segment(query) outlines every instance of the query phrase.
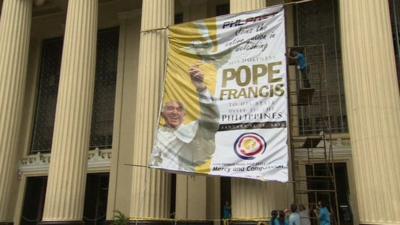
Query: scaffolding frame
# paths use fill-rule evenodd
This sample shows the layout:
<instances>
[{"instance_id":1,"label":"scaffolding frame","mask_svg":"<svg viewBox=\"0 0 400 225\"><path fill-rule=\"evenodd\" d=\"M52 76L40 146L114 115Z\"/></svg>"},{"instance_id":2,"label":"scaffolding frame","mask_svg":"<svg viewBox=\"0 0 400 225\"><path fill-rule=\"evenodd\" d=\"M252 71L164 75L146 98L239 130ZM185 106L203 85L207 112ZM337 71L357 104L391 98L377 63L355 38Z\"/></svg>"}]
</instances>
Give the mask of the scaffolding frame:
<instances>
[{"instance_id":1,"label":"scaffolding frame","mask_svg":"<svg viewBox=\"0 0 400 225\"><path fill-rule=\"evenodd\" d=\"M339 208L336 184L335 163L332 144L332 136L331 121L327 76L325 45L320 45L313 45L293 46L289 49L301 49L305 57L319 57L319 64L309 64L308 78L311 84L311 88L305 88L303 85L303 78L297 70L295 78L288 76L289 102L290 125L290 141L294 203L307 202L309 210L316 208L323 195L328 197L327 205L331 211L332 224L336 224L340 225ZM320 55L309 56L307 50L311 49L319 49ZM313 115L318 115L319 121L314 124L311 121ZM307 131L306 126L311 125L311 129ZM304 170L302 174L300 170L302 166ZM296 65L293 62L288 65ZM293 120L299 121L295 124ZM314 112L317 107L318 111Z\"/></svg>"}]
</instances>

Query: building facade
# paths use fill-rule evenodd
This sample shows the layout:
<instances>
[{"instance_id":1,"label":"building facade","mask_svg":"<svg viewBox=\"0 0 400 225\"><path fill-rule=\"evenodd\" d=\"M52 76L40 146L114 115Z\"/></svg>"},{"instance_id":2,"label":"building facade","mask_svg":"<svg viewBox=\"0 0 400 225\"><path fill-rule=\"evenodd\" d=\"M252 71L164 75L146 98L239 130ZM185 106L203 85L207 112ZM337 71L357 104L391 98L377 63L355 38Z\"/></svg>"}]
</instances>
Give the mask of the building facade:
<instances>
[{"instance_id":1,"label":"building facade","mask_svg":"<svg viewBox=\"0 0 400 225\"><path fill-rule=\"evenodd\" d=\"M293 125L292 132L300 136L314 135L324 121L328 121L331 135L328 141L333 150L332 167L336 174L336 207L330 209L338 212L334 224L400 224L400 167L398 163L400 156L400 105L398 71L400 9L398 0L323 0L299 1L265 0L39 0L0 0L0 224L104 224L112 219L116 209L129 217L131 224L171 224L175 223L202 224L220 223L223 216L223 205L228 201L232 210L232 223L256 224L269 218L271 210L288 208L291 201L308 205L311 194L301 199L293 190L297 184L293 182L283 184L240 179L170 174L147 168L158 114L166 55L166 28L176 23L262 8L272 5L285 3L286 17L287 45L305 49L316 74L323 74L324 98L329 99L322 107L329 108L329 115L318 114L316 108L291 108ZM304 155L293 159L292 170L305 175L310 167L316 168L322 161L308 162ZM289 74L296 86L296 69L290 65Z\"/></svg>"}]
</instances>

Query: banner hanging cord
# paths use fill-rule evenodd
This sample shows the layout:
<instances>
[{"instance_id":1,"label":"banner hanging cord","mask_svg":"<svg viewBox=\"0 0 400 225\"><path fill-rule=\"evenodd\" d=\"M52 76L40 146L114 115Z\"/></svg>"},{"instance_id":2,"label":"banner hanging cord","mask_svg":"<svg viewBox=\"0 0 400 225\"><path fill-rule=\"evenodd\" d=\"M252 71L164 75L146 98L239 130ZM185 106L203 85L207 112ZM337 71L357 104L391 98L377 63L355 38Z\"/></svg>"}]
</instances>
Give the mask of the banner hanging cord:
<instances>
[{"instance_id":1,"label":"banner hanging cord","mask_svg":"<svg viewBox=\"0 0 400 225\"><path fill-rule=\"evenodd\" d=\"M125 163L122 165L135 167L146 168L150 168L148 169L152 168L146 165L132 164Z\"/></svg>"},{"instance_id":2,"label":"banner hanging cord","mask_svg":"<svg viewBox=\"0 0 400 225\"><path fill-rule=\"evenodd\" d=\"M144 33L144 34L152 32L154 32L162 30L166 30L171 26L168 26L164 27L148 29L140 31L140 33ZM296 5L305 3L313 1L314 0L300 0L302 1L291 2L280 4L279 5L285 6ZM273 5L272 6L268 6L268 7L272 7L277 5ZM261 9L256 9L258 10L262 9L260 8Z\"/></svg>"}]
</instances>

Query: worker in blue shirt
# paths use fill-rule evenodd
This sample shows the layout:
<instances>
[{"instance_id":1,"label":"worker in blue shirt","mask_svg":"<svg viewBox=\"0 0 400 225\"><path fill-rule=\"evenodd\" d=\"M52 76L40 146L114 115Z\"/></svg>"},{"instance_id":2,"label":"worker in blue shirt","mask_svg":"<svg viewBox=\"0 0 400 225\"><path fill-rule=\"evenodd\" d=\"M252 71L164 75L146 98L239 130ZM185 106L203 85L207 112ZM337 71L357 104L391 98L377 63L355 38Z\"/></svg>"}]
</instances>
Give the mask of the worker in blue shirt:
<instances>
[{"instance_id":1,"label":"worker in blue shirt","mask_svg":"<svg viewBox=\"0 0 400 225\"><path fill-rule=\"evenodd\" d=\"M231 220L231 207L228 201L226 201L223 207L223 223L224 225L228 225L229 223L230 218Z\"/></svg>"},{"instance_id":2,"label":"worker in blue shirt","mask_svg":"<svg viewBox=\"0 0 400 225\"><path fill-rule=\"evenodd\" d=\"M315 212L319 220L319 224L322 225L331 225L330 213L324 202L321 201L318 203L319 207L319 212L316 210Z\"/></svg>"},{"instance_id":3,"label":"worker in blue shirt","mask_svg":"<svg viewBox=\"0 0 400 225\"><path fill-rule=\"evenodd\" d=\"M306 58L304 54L296 50L292 49L288 57L291 59L296 60L297 67L301 74L303 82L304 82L303 84L305 88L310 88L311 86L308 78L308 74L310 70L310 68L307 62Z\"/></svg>"},{"instance_id":4,"label":"worker in blue shirt","mask_svg":"<svg viewBox=\"0 0 400 225\"><path fill-rule=\"evenodd\" d=\"M271 213L271 218L270 225L280 225L278 211L276 210L272 210Z\"/></svg>"}]
</instances>

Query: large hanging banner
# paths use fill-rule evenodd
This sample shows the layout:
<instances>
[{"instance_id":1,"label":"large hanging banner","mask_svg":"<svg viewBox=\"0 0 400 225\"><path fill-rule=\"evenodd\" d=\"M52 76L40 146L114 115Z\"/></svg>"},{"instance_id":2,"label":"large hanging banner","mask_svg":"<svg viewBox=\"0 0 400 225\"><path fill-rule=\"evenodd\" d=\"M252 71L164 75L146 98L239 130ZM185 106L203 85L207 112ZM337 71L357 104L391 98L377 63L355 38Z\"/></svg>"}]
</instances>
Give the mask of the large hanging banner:
<instances>
[{"instance_id":1,"label":"large hanging banner","mask_svg":"<svg viewBox=\"0 0 400 225\"><path fill-rule=\"evenodd\" d=\"M167 67L159 123L149 167L172 171L279 181L284 182L288 181L288 103L285 48L285 26L284 11L282 5L260 10L196 21L169 27L169 38Z\"/></svg>"}]
</instances>

